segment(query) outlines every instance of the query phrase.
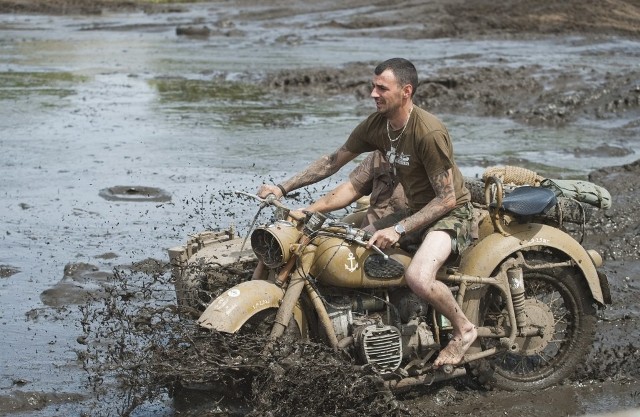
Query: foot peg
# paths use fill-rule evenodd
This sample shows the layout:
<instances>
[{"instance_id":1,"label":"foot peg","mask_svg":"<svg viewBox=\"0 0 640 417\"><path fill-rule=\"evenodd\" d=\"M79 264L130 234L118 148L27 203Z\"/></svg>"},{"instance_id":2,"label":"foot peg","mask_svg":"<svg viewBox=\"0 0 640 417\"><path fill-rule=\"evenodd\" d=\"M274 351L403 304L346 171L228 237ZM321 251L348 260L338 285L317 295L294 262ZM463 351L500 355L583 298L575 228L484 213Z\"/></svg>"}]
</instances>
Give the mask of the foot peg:
<instances>
[{"instance_id":1,"label":"foot peg","mask_svg":"<svg viewBox=\"0 0 640 417\"><path fill-rule=\"evenodd\" d=\"M450 364L446 364L441 367L442 372L446 374L451 374L454 370L454 366Z\"/></svg>"}]
</instances>

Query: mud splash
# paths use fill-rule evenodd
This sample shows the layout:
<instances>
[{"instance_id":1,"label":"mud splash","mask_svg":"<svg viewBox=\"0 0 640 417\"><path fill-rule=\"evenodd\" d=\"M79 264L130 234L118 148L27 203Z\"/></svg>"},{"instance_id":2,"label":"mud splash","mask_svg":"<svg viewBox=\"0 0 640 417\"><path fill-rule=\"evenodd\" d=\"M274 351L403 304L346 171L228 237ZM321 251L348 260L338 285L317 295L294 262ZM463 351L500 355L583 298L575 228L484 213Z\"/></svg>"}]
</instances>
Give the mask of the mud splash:
<instances>
[{"instance_id":1,"label":"mud splash","mask_svg":"<svg viewBox=\"0 0 640 417\"><path fill-rule=\"evenodd\" d=\"M261 415L297 416L301 414L328 415L342 409L346 415L397 416L410 414L383 385L381 379L374 374L351 367L351 358L337 354L322 344L302 343L289 339L280 340L268 354L263 353L267 334L249 333L230 335L207 331L197 326L189 311L178 311L172 303L162 304L161 300L171 301L173 288L165 268L159 265L154 274L140 274L132 271L116 270L106 290L108 295L101 300L94 300L81 307L84 334L79 341L87 347L79 354L90 381L94 398L90 407L92 415L110 415L116 403L118 415L129 415L136 410L167 396L173 398L181 415ZM209 289L214 293L223 291L235 282L248 279L246 274L231 276L228 271L246 269L246 266L236 265L217 274L225 279L210 282ZM104 409L104 398L110 398L110 405Z\"/></svg>"},{"instance_id":2,"label":"mud splash","mask_svg":"<svg viewBox=\"0 0 640 417\"><path fill-rule=\"evenodd\" d=\"M481 400L483 412L497 412L504 407L510 407L514 415L527 415L556 416L561 403L563 412L572 415L584 410L584 401L592 401L593 390L601 390L597 400L598 407L589 407L590 411L600 411L604 400L613 408L636 406L633 387L639 375L640 352L633 343L611 344L609 326L623 326L631 331L626 340L637 338L637 309L616 316L605 312L600 327L600 335L593 351L573 379L558 387L557 404L547 409L526 399L531 394L491 391L470 376L447 383L438 383L395 395L385 389L381 379L373 373L352 366L353 360L322 345L282 339L268 355L263 354L266 334L247 334L227 335L198 328L191 311L178 311L171 301L173 288L166 265L155 264L154 272L143 273L126 270L116 270L105 298L88 303L82 307L84 332L81 342L87 346L79 355L90 380L94 396L90 407L92 415L110 415L116 403L119 416L148 411L151 404L161 404L164 398L172 398L174 409L184 415L271 415L294 416L302 414L332 415L339 409L341 415L402 416L476 416L477 408L470 405ZM208 297L214 297L231 286L250 277L250 265L237 264L217 271L208 266L200 276L215 277L207 283ZM613 292L621 295L625 290L614 283ZM566 395L576 396L573 402L560 401ZM104 398L110 398L110 408L104 409Z\"/></svg>"}]
</instances>

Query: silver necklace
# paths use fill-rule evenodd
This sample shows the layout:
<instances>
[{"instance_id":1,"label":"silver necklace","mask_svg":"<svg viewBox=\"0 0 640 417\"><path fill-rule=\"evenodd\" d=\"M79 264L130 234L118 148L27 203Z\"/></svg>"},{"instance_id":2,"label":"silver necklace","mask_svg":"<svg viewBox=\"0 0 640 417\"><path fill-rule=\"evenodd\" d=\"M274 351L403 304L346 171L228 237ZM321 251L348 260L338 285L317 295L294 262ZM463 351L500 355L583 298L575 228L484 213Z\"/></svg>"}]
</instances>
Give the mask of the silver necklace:
<instances>
[{"instance_id":1,"label":"silver necklace","mask_svg":"<svg viewBox=\"0 0 640 417\"><path fill-rule=\"evenodd\" d=\"M396 172L396 168L397 146L396 142L400 139L405 131L411 116L413 109L413 105L409 112L409 114L400 134L394 139L391 138L390 131L390 123L388 119L386 125L387 135L390 142L390 149L387 153L387 158L389 163L393 169L393 174L395 178Z\"/></svg>"},{"instance_id":2,"label":"silver necklace","mask_svg":"<svg viewBox=\"0 0 640 417\"><path fill-rule=\"evenodd\" d=\"M400 133L395 139L392 139L390 133L390 123L387 119L386 128L388 138L391 143L392 144L398 140L403 134L407 126L411 116L413 109L413 105L410 110L408 115L407 120L404 125L401 132Z\"/></svg>"}]
</instances>

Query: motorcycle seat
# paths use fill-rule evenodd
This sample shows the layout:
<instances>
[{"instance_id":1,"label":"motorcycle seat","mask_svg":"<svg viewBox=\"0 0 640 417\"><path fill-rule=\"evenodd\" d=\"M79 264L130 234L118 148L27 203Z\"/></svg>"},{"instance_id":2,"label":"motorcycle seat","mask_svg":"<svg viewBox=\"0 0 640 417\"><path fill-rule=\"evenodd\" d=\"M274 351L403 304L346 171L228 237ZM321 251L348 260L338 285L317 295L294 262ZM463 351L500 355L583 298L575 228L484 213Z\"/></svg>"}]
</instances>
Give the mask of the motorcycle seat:
<instances>
[{"instance_id":1,"label":"motorcycle seat","mask_svg":"<svg viewBox=\"0 0 640 417\"><path fill-rule=\"evenodd\" d=\"M546 213L551 208L556 205L557 201L555 193L551 189L529 186L522 186L516 188L502 199L502 208L507 211L520 216L529 216ZM495 208L495 202L490 205Z\"/></svg>"}]
</instances>

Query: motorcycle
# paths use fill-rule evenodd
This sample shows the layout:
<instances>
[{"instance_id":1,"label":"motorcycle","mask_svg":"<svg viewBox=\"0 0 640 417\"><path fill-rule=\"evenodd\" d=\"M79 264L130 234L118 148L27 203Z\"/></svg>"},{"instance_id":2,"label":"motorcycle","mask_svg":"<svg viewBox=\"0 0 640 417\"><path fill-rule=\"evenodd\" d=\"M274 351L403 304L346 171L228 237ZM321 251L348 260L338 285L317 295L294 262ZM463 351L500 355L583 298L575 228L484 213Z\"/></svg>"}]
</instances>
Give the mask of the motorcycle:
<instances>
[{"instance_id":1,"label":"motorcycle","mask_svg":"<svg viewBox=\"0 0 640 417\"><path fill-rule=\"evenodd\" d=\"M448 285L463 312L477 327L478 337L459 364L436 368L431 364L450 339L452 328L447 319L410 291L405 283L404 272L412 258L412 246L401 245L385 250L365 246L369 237L352 218L337 219L318 213L296 214L271 195L265 199L242 193L259 201L261 208L275 206L274 220L254 229L250 235L251 249L245 249L245 239L235 237L235 231L204 233L195 236L186 244L169 250L179 305L199 314L198 323L203 328L225 333L260 330L268 338L266 346L284 336L325 343L335 349L348 352L359 366L367 367L382 377L388 389L400 391L416 385L451 379L471 373L483 381L505 390L541 389L557 384L569 376L586 355L593 341L597 310L612 302L606 275L598 270L604 262L596 250L586 250L564 227L572 211L581 213L579 222L585 222L585 210L573 200L559 197L548 189L532 186L506 187L498 177L493 176L471 184L477 230L475 241L455 260L444 265L437 273L437 279ZM201 277L190 268L195 265L234 266L239 261L255 265L246 279L209 297Z\"/></svg>"}]
</instances>

